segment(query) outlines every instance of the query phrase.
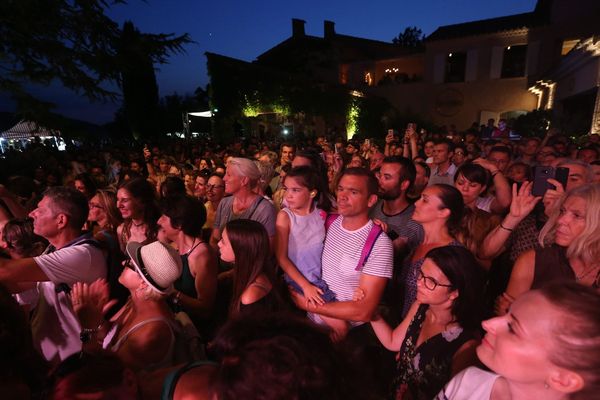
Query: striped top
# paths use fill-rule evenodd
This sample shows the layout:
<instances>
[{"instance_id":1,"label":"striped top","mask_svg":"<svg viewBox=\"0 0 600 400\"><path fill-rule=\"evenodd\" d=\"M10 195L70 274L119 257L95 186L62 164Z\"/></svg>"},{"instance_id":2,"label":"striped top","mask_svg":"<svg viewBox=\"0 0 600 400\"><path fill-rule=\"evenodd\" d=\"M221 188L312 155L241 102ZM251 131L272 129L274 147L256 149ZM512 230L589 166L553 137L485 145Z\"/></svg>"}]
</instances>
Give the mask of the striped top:
<instances>
[{"instance_id":1,"label":"striped top","mask_svg":"<svg viewBox=\"0 0 600 400\"><path fill-rule=\"evenodd\" d=\"M355 270L365 243L373 224L371 220L364 226L354 231L345 230L342 226L343 217L339 216L329 228L326 236L322 259L322 277L335 294L338 301L352 301L353 294L358 287L361 273L386 278L391 278L393 269L393 254L392 243L386 234L379 235L374 245L371 253L364 266L362 272ZM352 323L353 327L362 323Z\"/></svg>"}]
</instances>

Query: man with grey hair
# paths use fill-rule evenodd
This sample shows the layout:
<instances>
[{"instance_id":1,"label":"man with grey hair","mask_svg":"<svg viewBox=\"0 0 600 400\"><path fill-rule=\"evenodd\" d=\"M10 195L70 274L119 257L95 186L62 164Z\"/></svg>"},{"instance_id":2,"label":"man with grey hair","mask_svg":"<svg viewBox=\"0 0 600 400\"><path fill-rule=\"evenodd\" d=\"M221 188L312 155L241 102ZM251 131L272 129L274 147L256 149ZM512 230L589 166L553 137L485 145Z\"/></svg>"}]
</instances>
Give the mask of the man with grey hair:
<instances>
[{"instance_id":1,"label":"man with grey hair","mask_svg":"<svg viewBox=\"0 0 600 400\"><path fill-rule=\"evenodd\" d=\"M0 282L15 294L36 287L39 294L39 300L33 314L31 325L34 343L46 359L55 365L70 355L81 350L81 328L72 308L68 295L72 285L77 282L90 283L100 278L105 278L107 273L105 255L91 236L82 234L82 228L87 218L88 212L87 200L83 194L72 188L60 187L52 187L45 192L36 209L30 213L34 227L34 233L47 239L50 244L43 254L36 257L13 260L0 260Z\"/></svg>"}]
</instances>

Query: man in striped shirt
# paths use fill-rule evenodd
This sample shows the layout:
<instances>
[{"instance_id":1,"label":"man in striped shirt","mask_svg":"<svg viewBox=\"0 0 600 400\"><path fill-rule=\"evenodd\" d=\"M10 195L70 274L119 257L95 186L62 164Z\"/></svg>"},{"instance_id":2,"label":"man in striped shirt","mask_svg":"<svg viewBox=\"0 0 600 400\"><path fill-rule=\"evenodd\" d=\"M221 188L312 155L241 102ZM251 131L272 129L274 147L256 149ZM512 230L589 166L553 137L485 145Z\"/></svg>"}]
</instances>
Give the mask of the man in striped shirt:
<instances>
[{"instance_id":1,"label":"man in striped shirt","mask_svg":"<svg viewBox=\"0 0 600 400\"><path fill-rule=\"evenodd\" d=\"M336 296L336 301L319 305L308 303L302 295L294 295L297 305L311 313L310 318L319 322L319 315L345 320L353 327L359 326L370 320L381 298L388 279L392 276L393 262L393 251L390 239L384 233L378 236L362 269L357 270L360 256L373 225L368 213L377 200L378 182L372 173L362 168L347 168L342 175L337 188L337 203L340 216L329 226L325 241L322 259L322 277ZM364 297L353 302L353 296L359 287Z\"/></svg>"}]
</instances>

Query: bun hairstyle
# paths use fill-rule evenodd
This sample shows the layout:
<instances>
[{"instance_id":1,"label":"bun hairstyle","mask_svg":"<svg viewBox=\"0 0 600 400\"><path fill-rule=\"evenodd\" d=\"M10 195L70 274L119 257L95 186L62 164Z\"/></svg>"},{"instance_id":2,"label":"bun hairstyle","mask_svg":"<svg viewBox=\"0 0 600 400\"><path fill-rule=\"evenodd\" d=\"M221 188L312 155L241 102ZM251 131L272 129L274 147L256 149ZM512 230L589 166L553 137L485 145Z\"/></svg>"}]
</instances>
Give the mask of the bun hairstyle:
<instances>
[{"instance_id":1,"label":"bun hairstyle","mask_svg":"<svg viewBox=\"0 0 600 400\"><path fill-rule=\"evenodd\" d=\"M465 204L461 193L453 186L445 184L436 184L429 186L437 189L437 196L440 200L442 204L442 209L448 209L450 212L448 219L446 223L449 233L455 236L460 227L465 210Z\"/></svg>"}]
</instances>

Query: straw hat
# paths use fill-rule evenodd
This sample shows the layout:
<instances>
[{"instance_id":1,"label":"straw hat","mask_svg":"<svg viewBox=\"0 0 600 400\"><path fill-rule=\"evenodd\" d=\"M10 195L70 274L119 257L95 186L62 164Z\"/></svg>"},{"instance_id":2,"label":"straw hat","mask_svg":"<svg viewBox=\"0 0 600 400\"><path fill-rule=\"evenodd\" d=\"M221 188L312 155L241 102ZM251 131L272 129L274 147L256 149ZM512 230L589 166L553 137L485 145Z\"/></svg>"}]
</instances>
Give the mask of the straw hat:
<instances>
[{"instance_id":1,"label":"straw hat","mask_svg":"<svg viewBox=\"0 0 600 400\"><path fill-rule=\"evenodd\" d=\"M171 291L173 282L181 276L182 272L182 263L180 255L174 248L159 241L155 241L145 245L137 242L131 242L127 244L126 251L133 262L136 270L148 285L160 293L166 294Z\"/></svg>"}]
</instances>

